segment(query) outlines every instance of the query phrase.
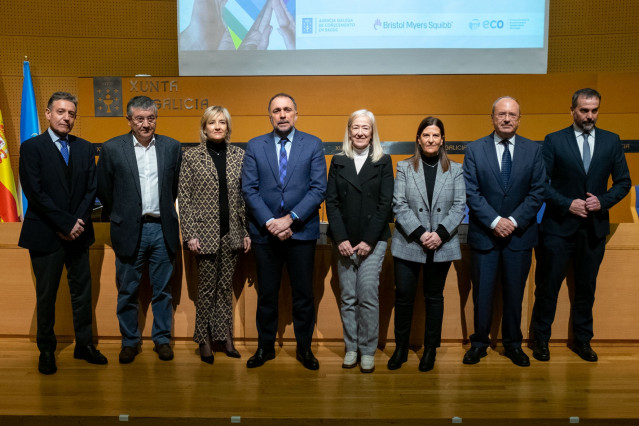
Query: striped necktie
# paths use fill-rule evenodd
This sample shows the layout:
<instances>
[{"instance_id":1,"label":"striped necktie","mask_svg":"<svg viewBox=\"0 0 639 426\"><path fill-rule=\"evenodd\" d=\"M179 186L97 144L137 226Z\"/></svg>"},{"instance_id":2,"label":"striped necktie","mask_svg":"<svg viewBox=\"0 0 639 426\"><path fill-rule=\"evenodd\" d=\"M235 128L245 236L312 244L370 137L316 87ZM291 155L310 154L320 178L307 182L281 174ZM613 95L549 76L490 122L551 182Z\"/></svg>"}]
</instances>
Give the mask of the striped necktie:
<instances>
[{"instance_id":1,"label":"striped necktie","mask_svg":"<svg viewBox=\"0 0 639 426\"><path fill-rule=\"evenodd\" d=\"M511 174L512 166L512 158L509 149L510 142L506 138L500 142L504 145L504 151L502 157L501 168L501 172L502 182L505 188L507 185Z\"/></svg>"},{"instance_id":2,"label":"striped necktie","mask_svg":"<svg viewBox=\"0 0 639 426\"><path fill-rule=\"evenodd\" d=\"M61 145L60 151L66 164L67 166L69 162L69 156L68 143L66 139L59 139L58 141Z\"/></svg>"},{"instance_id":3,"label":"striped necktie","mask_svg":"<svg viewBox=\"0 0 639 426\"><path fill-rule=\"evenodd\" d=\"M280 183L283 187L286 176L287 170L287 153L285 147L288 140L287 138L283 138L279 140L280 145L279 168L279 179ZM282 198L281 202L280 207L284 207L283 190L282 192Z\"/></svg>"}]
</instances>

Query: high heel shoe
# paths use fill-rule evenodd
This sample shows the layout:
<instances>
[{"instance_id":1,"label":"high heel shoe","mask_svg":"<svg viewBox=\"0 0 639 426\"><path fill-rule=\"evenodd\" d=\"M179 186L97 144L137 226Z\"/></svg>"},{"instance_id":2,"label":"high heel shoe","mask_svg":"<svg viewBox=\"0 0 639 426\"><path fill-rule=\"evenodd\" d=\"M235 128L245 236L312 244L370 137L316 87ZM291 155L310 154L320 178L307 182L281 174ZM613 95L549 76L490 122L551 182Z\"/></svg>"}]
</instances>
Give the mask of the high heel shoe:
<instances>
[{"instance_id":1,"label":"high heel shoe","mask_svg":"<svg viewBox=\"0 0 639 426\"><path fill-rule=\"evenodd\" d=\"M202 361L208 364L213 364L214 362L214 356L212 353L210 356L206 356L202 355L200 356Z\"/></svg>"},{"instance_id":2,"label":"high heel shoe","mask_svg":"<svg viewBox=\"0 0 639 426\"><path fill-rule=\"evenodd\" d=\"M230 349L225 349L225 353L227 357L236 358L241 358L241 356L239 352L234 347L229 350Z\"/></svg>"}]
</instances>

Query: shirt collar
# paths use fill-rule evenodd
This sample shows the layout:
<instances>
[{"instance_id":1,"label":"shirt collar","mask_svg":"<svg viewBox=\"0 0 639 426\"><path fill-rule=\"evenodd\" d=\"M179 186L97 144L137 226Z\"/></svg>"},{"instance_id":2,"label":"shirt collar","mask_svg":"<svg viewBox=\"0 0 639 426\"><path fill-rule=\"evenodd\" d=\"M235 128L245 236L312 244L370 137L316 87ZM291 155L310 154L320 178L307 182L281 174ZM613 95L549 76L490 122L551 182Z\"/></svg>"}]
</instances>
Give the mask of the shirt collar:
<instances>
[{"instance_id":1,"label":"shirt collar","mask_svg":"<svg viewBox=\"0 0 639 426\"><path fill-rule=\"evenodd\" d=\"M59 135L55 132L49 127L48 130L48 132L53 142L57 142L60 139L64 139L68 141L69 137L69 135L63 137Z\"/></svg>"},{"instance_id":2,"label":"shirt collar","mask_svg":"<svg viewBox=\"0 0 639 426\"><path fill-rule=\"evenodd\" d=\"M494 138L494 142L496 146L500 144L504 139L502 139L495 131L493 134ZM508 138L509 141L512 146L514 147L515 143L516 135L514 135L510 138Z\"/></svg>"},{"instance_id":3,"label":"shirt collar","mask_svg":"<svg viewBox=\"0 0 639 426\"><path fill-rule=\"evenodd\" d=\"M136 139L135 135L132 134L134 148L136 146L144 147L142 148L148 148L155 145L155 134L152 138L148 146L146 147L145 147Z\"/></svg>"},{"instance_id":4,"label":"shirt collar","mask_svg":"<svg viewBox=\"0 0 639 426\"><path fill-rule=\"evenodd\" d=\"M290 132L286 137L286 139L292 143L292 141L294 137L295 132L295 128L292 128ZM273 132L274 136L275 143L278 144L279 144L280 140L282 139L277 133Z\"/></svg>"}]
</instances>

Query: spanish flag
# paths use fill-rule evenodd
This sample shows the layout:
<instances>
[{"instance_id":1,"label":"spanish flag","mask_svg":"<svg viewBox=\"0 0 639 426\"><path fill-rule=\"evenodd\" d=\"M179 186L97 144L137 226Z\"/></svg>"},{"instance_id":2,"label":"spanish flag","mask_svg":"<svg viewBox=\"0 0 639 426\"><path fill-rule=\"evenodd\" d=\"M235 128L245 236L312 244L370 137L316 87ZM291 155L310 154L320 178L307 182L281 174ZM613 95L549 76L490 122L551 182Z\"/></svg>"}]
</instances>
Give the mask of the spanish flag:
<instances>
[{"instance_id":1,"label":"spanish flag","mask_svg":"<svg viewBox=\"0 0 639 426\"><path fill-rule=\"evenodd\" d=\"M11 166L7 143L4 130L4 126L1 111L0 113L0 222L19 222L19 218L17 208L17 198L14 178Z\"/></svg>"}]
</instances>

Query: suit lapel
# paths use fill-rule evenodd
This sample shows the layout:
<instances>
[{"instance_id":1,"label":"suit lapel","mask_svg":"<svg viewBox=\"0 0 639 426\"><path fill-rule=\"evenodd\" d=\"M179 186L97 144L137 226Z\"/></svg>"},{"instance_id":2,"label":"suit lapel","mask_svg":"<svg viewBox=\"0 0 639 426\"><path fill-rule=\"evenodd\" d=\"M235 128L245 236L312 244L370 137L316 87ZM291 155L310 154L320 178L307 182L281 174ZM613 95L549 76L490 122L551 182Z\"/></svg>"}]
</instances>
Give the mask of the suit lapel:
<instances>
[{"instance_id":1,"label":"suit lapel","mask_svg":"<svg viewBox=\"0 0 639 426\"><path fill-rule=\"evenodd\" d=\"M413 183L417 188L422 198L425 205L428 206L428 199L426 191L424 173L423 166L421 160L418 163L418 171L415 171L411 164L408 169L413 177Z\"/></svg>"},{"instance_id":2,"label":"suit lapel","mask_svg":"<svg viewBox=\"0 0 639 426\"><path fill-rule=\"evenodd\" d=\"M597 164L599 164L598 160L602 153L605 148L605 145L601 143L602 137L601 139L599 130L595 126L594 130L595 142L593 153L590 164L589 171ZM582 161L583 164L583 158Z\"/></svg>"},{"instance_id":3,"label":"suit lapel","mask_svg":"<svg viewBox=\"0 0 639 426\"><path fill-rule=\"evenodd\" d=\"M566 144L568 147L568 149L571 154L579 164L585 176L586 173L583 164L583 159L581 154L579 148L574 129L572 126L565 129Z\"/></svg>"},{"instance_id":4,"label":"suit lapel","mask_svg":"<svg viewBox=\"0 0 639 426\"><path fill-rule=\"evenodd\" d=\"M520 174L523 173L524 165L528 158L529 145L522 137L516 136L512 159L512 163L511 174L506 190L507 190L512 186L512 182L514 182L518 179Z\"/></svg>"},{"instance_id":5,"label":"suit lapel","mask_svg":"<svg viewBox=\"0 0 639 426\"><path fill-rule=\"evenodd\" d=\"M433 191L432 201L432 205L435 205L439 195L440 195L441 191L444 187L451 173L444 173L440 162L438 160L437 166L437 170L435 183Z\"/></svg>"},{"instance_id":6,"label":"suit lapel","mask_svg":"<svg viewBox=\"0 0 639 426\"><path fill-rule=\"evenodd\" d=\"M339 155L341 156L336 157L335 163L341 166L339 170L339 176L349 183L359 191L361 191L360 178L358 177L354 163L354 160L349 158L344 155Z\"/></svg>"},{"instance_id":7,"label":"suit lapel","mask_svg":"<svg viewBox=\"0 0 639 426\"><path fill-rule=\"evenodd\" d=\"M44 133L46 142L43 146L45 153L45 158L49 158L54 159L56 166L54 167L56 175L57 175L60 181L59 187L64 188L62 189L66 195L69 195L69 185L65 173L62 156L59 150L51 138L47 129Z\"/></svg>"},{"instance_id":8,"label":"suit lapel","mask_svg":"<svg viewBox=\"0 0 639 426\"><path fill-rule=\"evenodd\" d=\"M303 139L304 139L303 135L300 131L296 131L294 136L294 140L291 141L291 149L288 157L287 166L287 170L285 179L284 184L284 188L288 185L294 170L297 164L302 151L303 151L304 147ZM278 169L278 179L279 177L279 167Z\"/></svg>"},{"instance_id":9,"label":"suit lapel","mask_svg":"<svg viewBox=\"0 0 639 426\"><path fill-rule=\"evenodd\" d=\"M501 176L501 172L498 161L496 149L494 141L494 133L484 139L484 150L487 161L495 177L501 188L505 191Z\"/></svg>"},{"instance_id":10,"label":"suit lapel","mask_svg":"<svg viewBox=\"0 0 639 426\"><path fill-rule=\"evenodd\" d=\"M375 170L377 166L372 163L372 159L370 155L368 155L358 175L358 181L360 185L362 185L369 180L376 176ZM353 161L353 170L355 170L354 163Z\"/></svg>"},{"instance_id":11,"label":"suit lapel","mask_svg":"<svg viewBox=\"0 0 639 426\"><path fill-rule=\"evenodd\" d=\"M201 144L201 145L197 147L198 151L198 155L200 162L199 168L200 167L209 172L212 178L216 183L218 181L217 170L211 157L208 152L208 149L205 144Z\"/></svg>"},{"instance_id":12,"label":"suit lapel","mask_svg":"<svg viewBox=\"0 0 639 426\"><path fill-rule=\"evenodd\" d=\"M123 157L129 166L129 170L131 173L134 184L141 199L141 194L140 179L139 172L137 164L137 159L133 143L133 135L129 132L122 140L122 145L121 145Z\"/></svg>"},{"instance_id":13,"label":"suit lapel","mask_svg":"<svg viewBox=\"0 0 639 426\"><path fill-rule=\"evenodd\" d=\"M274 137L274 133L270 133L265 136L263 142L264 156L267 160L271 168L275 181L279 183L279 168L278 161L274 145L275 141Z\"/></svg>"}]
</instances>

